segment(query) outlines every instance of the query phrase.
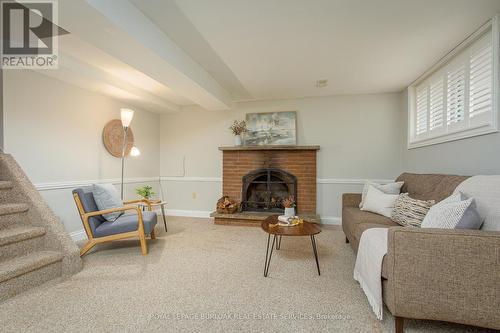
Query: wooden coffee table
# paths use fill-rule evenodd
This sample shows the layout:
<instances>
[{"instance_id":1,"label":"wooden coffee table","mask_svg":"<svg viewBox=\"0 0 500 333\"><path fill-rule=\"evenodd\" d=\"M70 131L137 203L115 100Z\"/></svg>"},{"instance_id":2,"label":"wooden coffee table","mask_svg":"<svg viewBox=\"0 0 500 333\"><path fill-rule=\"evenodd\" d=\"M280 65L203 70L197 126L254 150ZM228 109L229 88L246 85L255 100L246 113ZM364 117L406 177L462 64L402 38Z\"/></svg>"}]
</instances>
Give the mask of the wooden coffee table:
<instances>
[{"instance_id":1,"label":"wooden coffee table","mask_svg":"<svg viewBox=\"0 0 500 333\"><path fill-rule=\"evenodd\" d=\"M267 277L274 247L276 243L276 250L280 250L282 236L310 236L313 251L316 262L318 273L320 276L320 270L316 245L315 236L321 232L319 225L313 223L305 222L299 225L290 227L280 226L278 224L278 215L268 216L262 223L261 226L264 231L268 233L265 264L264 271L264 277ZM273 240L269 252L269 247L271 235L274 235Z\"/></svg>"}]
</instances>

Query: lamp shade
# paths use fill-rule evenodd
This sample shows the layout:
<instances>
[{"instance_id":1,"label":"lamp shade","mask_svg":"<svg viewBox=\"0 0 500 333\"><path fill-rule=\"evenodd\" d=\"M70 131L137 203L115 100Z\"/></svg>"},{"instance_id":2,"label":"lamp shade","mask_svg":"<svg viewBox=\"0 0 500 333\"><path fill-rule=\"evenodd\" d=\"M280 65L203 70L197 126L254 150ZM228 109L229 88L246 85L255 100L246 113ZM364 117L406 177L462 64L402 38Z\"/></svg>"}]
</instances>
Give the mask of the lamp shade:
<instances>
[{"instance_id":1,"label":"lamp shade","mask_svg":"<svg viewBox=\"0 0 500 333\"><path fill-rule=\"evenodd\" d=\"M130 109L122 108L121 111L121 118L122 126L125 127L129 127L132 120L133 119L134 111Z\"/></svg>"},{"instance_id":2,"label":"lamp shade","mask_svg":"<svg viewBox=\"0 0 500 333\"><path fill-rule=\"evenodd\" d=\"M131 149L130 154L132 157L136 157L140 155L141 154L139 149L137 147L133 146Z\"/></svg>"}]
</instances>

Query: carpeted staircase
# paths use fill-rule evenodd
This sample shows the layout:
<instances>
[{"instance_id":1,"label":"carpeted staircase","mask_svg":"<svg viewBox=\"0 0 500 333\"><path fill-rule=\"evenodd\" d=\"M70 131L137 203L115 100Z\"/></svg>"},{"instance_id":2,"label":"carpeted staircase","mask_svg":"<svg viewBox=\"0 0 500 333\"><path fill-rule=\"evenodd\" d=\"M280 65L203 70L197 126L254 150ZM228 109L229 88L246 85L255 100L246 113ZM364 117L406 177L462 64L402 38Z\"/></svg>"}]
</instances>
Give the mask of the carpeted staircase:
<instances>
[{"instance_id":1,"label":"carpeted staircase","mask_svg":"<svg viewBox=\"0 0 500 333\"><path fill-rule=\"evenodd\" d=\"M50 209L28 178L10 155L0 153L0 301L4 300L23 291L58 277L74 274L81 269L81 262L78 249L64 229L63 225Z\"/></svg>"}]
</instances>

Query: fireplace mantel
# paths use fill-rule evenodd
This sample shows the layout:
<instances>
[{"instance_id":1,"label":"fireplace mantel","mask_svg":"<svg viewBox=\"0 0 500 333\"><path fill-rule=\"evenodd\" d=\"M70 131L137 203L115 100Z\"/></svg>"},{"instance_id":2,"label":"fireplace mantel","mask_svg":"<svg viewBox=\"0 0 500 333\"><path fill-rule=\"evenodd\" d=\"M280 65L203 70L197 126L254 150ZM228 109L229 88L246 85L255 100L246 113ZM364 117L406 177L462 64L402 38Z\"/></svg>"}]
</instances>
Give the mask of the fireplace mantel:
<instances>
[{"instance_id":1,"label":"fireplace mantel","mask_svg":"<svg viewBox=\"0 0 500 333\"><path fill-rule=\"evenodd\" d=\"M219 147L219 150L224 151L252 151L285 150L312 150L316 151L320 149L320 146L314 145L264 145L260 146L233 146Z\"/></svg>"}]
</instances>

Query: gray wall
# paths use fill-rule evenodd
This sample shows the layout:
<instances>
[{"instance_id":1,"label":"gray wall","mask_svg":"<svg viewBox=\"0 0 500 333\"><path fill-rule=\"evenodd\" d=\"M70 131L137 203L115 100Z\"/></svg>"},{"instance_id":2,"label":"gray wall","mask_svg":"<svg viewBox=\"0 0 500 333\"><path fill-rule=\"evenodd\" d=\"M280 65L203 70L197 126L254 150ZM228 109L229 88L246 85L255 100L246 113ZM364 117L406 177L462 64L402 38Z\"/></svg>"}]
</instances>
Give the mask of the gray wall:
<instances>
[{"instance_id":1,"label":"gray wall","mask_svg":"<svg viewBox=\"0 0 500 333\"><path fill-rule=\"evenodd\" d=\"M317 195L317 211L322 217L323 222L338 223L341 215L341 194L345 192L360 192L365 179L382 180L391 180L398 176L401 170L401 124L400 93L386 94L338 96L234 103L233 108L227 111L208 111L195 108L178 113L161 115L160 145L162 186L170 208L189 215L193 210L198 215L208 215L221 195L222 153L218 150L218 146L229 146L234 144L233 137L228 128L234 119L245 119L245 113L280 111L297 111L297 143L303 145L320 145L317 163L318 180Z\"/></svg>"},{"instance_id":2,"label":"gray wall","mask_svg":"<svg viewBox=\"0 0 500 333\"><path fill-rule=\"evenodd\" d=\"M402 142L402 168L404 171L420 173L440 173L466 175L491 174L500 174L500 133L496 133L480 136L434 145L407 150L407 116L408 112L407 101L407 92L401 93L401 109L403 113L401 126L404 128Z\"/></svg>"},{"instance_id":3,"label":"gray wall","mask_svg":"<svg viewBox=\"0 0 500 333\"><path fill-rule=\"evenodd\" d=\"M3 151L4 147L4 124L3 105L3 71L0 67L0 151Z\"/></svg>"},{"instance_id":4,"label":"gray wall","mask_svg":"<svg viewBox=\"0 0 500 333\"><path fill-rule=\"evenodd\" d=\"M121 175L121 159L111 156L106 150L102 142L102 129L110 119L120 119L120 107L129 107L124 103L29 70L9 70L4 73L4 102L5 134L5 152L12 154L53 210L63 221L68 232L81 232L82 226L71 193L74 184L84 184L104 181L118 183ZM135 144L141 151L141 156L127 158L125 173L125 199L137 198L134 189L145 184L153 185L155 192L159 193L160 115L131 107L136 111L131 126L134 134ZM29 95L20 93L29 91Z\"/></svg>"}]
</instances>

